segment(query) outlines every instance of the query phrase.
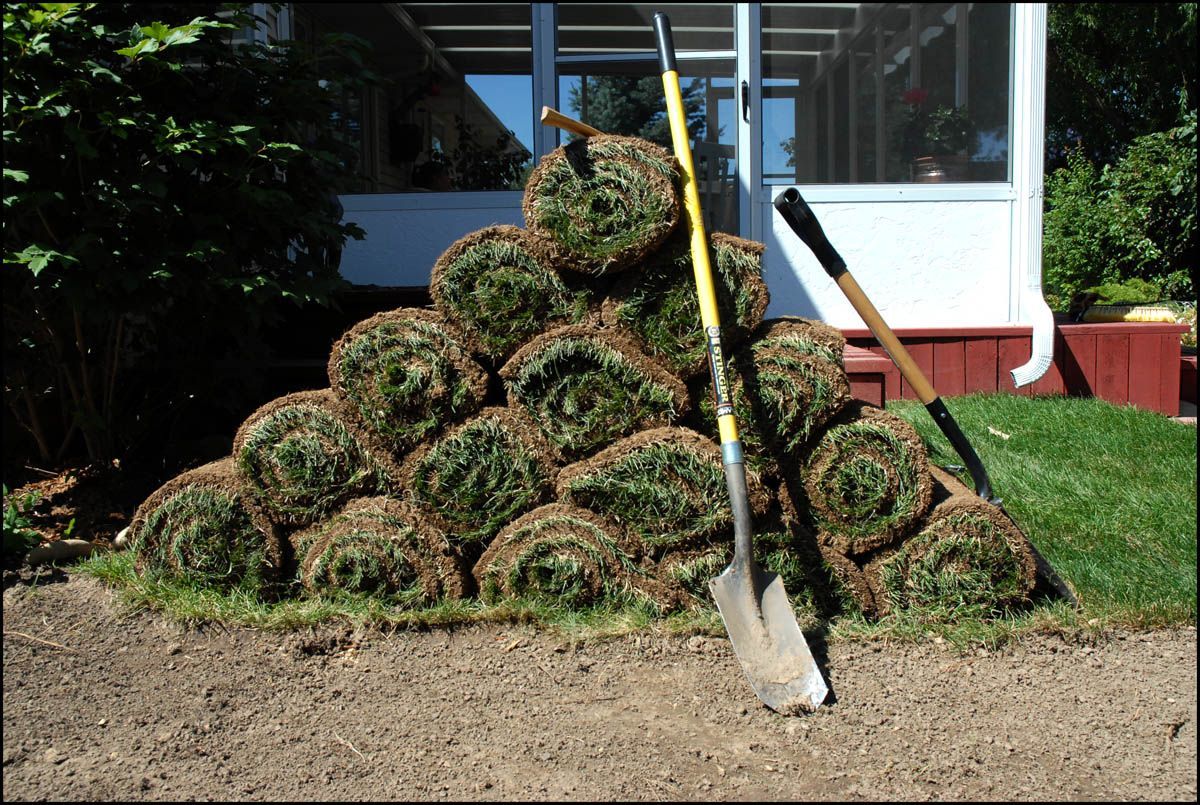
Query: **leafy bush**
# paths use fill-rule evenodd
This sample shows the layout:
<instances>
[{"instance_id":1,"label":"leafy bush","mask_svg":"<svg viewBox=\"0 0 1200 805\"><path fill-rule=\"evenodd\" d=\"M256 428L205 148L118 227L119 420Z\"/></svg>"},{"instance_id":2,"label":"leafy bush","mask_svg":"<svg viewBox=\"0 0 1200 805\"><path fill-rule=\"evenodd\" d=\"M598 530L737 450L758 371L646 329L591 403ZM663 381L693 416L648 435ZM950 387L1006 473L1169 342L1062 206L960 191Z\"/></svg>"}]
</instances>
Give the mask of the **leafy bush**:
<instances>
[{"instance_id":1,"label":"leafy bush","mask_svg":"<svg viewBox=\"0 0 1200 805\"><path fill-rule=\"evenodd\" d=\"M1067 166L1047 177L1044 240L1044 273L1049 292L1065 299L1089 287L1140 279L1155 285L1154 299L1195 299L1192 275L1196 262L1195 234L1197 181L1196 142L1196 113L1193 109L1180 127L1136 138L1123 160L1099 170L1078 151L1069 154Z\"/></svg>"},{"instance_id":2,"label":"leafy bush","mask_svg":"<svg viewBox=\"0 0 1200 805\"><path fill-rule=\"evenodd\" d=\"M12 414L32 438L41 461L55 461L82 441L92 460L121 455L133 439L152 433L148 422L191 396L209 393L212 362L244 343L279 300L321 301L341 283L336 266L345 238L363 236L357 226L342 223L334 189L349 177L352 156L330 127L337 92L370 74L356 68L354 79L341 74L335 64L361 65L361 42L342 36L312 47L292 42L269 45L233 41L233 35L258 23L242 6L89 3L4 6L4 329L5 399Z\"/></svg>"},{"instance_id":3,"label":"leafy bush","mask_svg":"<svg viewBox=\"0 0 1200 805\"><path fill-rule=\"evenodd\" d=\"M7 486L3 486L3 539L2 546L4 561L6 565L13 561L20 561L28 551L37 546L41 539L41 535L31 528L32 522L29 515L39 498L38 494L32 492L24 494L19 501L14 499Z\"/></svg>"},{"instance_id":4,"label":"leafy bush","mask_svg":"<svg viewBox=\"0 0 1200 805\"><path fill-rule=\"evenodd\" d=\"M1162 290L1159 284L1138 278L1133 278L1122 282L1110 282L1088 288L1086 292L1098 294L1097 303L1117 305L1149 303L1159 301L1161 297Z\"/></svg>"}]
</instances>

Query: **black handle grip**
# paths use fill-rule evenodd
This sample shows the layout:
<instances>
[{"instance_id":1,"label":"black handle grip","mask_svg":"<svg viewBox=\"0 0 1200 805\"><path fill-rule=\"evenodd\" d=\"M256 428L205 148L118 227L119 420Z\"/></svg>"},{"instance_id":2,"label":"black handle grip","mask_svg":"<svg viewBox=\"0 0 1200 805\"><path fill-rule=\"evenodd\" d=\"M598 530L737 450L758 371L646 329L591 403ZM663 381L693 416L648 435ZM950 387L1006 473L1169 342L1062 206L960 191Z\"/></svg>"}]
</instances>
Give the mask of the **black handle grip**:
<instances>
[{"instance_id":1,"label":"black handle grip","mask_svg":"<svg viewBox=\"0 0 1200 805\"><path fill-rule=\"evenodd\" d=\"M653 22L661 73L665 73L677 70L674 45L670 22L668 16L662 12L655 12Z\"/></svg>"},{"instance_id":2,"label":"black handle grip","mask_svg":"<svg viewBox=\"0 0 1200 805\"><path fill-rule=\"evenodd\" d=\"M813 212L795 188L789 188L774 199L774 206L791 228L810 249L829 275L835 279L847 270L846 263L829 242Z\"/></svg>"},{"instance_id":3,"label":"black handle grip","mask_svg":"<svg viewBox=\"0 0 1200 805\"><path fill-rule=\"evenodd\" d=\"M993 498L990 479L986 470L974 449L949 412L939 396L925 406L927 410L960 457L962 458L974 481L976 494L983 499L993 503L999 503Z\"/></svg>"}]
</instances>

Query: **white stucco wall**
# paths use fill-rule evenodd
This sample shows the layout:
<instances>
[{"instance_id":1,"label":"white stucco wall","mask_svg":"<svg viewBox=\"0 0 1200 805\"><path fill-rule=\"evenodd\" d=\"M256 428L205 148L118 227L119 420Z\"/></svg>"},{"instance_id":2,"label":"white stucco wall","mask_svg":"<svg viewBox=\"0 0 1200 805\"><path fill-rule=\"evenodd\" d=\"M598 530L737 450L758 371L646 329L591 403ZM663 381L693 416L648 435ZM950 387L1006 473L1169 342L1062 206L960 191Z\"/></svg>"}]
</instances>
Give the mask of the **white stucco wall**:
<instances>
[{"instance_id":1,"label":"white stucco wall","mask_svg":"<svg viewBox=\"0 0 1200 805\"><path fill-rule=\"evenodd\" d=\"M892 327L983 325L1011 322L1015 303L1010 254L1012 202L1002 198L982 200L866 200L816 201L809 199L833 246L842 254L855 278ZM343 254L342 273L351 283L387 286L427 286L433 263L455 239L486 226L501 223L523 225L519 193L344 196L345 220L357 222L368 234L363 241L348 241ZM855 312L812 255L766 201L762 213L766 251L764 275L771 293L770 316L795 315L817 318L839 327L864 326Z\"/></svg>"},{"instance_id":2,"label":"white stucco wall","mask_svg":"<svg viewBox=\"0 0 1200 805\"><path fill-rule=\"evenodd\" d=\"M344 278L355 284L400 287L428 285L433 264L448 246L466 234L494 224L523 225L520 192L488 192L484 193L431 193L340 196L344 209L343 220L356 223L366 231L366 237L361 241L348 240L343 250L341 272Z\"/></svg>"},{"instance_id":3,"label":"white stucco wall","mask_svg":"<svg viewBox=\"0 0 1200 805\"><path fill-rule=\"evenodd\" d=\"M873 304L891 327L986 325L1011 322L1013 283L1010 255L1011 202L1004 200L948 201L810 202L827 236ZM861 319L809 250L768 203L763 210L766 251L764 275L772 296L767 316L796 315L819 319L839 327L863 327Z\"/></svg>"}]
</instances>

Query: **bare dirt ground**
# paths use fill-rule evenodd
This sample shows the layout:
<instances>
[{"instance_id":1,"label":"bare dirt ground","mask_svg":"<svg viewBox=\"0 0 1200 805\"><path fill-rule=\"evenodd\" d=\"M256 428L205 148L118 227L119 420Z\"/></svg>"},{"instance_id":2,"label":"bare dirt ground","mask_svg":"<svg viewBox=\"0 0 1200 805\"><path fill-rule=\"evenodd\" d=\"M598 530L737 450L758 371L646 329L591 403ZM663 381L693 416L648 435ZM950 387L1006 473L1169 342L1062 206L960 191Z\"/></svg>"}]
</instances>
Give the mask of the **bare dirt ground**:
<instances>
[{"instance_id":1,"label":"bare dirt ground","mask_svg":"<svg viewBox=\"0 0 1200 805\"><path fill-rule=\"evenodd\" d=\"M725 639L647 635L576 646L528 626L478 626L451 631L282 634L223 628L185 629L153 614L123 613L112 592L89 578L59 575L59 582L18 583L5 590L3 602L3 788L5 800L503 800L751 800L1196 800L1196 629L1111 635L1091 645L1040 635L991 653L960 654L943 644L901 645L844 642L829 646L824 668L837 699L807 717L783 718L757 704Z\"/></svg>"}]
</instances>

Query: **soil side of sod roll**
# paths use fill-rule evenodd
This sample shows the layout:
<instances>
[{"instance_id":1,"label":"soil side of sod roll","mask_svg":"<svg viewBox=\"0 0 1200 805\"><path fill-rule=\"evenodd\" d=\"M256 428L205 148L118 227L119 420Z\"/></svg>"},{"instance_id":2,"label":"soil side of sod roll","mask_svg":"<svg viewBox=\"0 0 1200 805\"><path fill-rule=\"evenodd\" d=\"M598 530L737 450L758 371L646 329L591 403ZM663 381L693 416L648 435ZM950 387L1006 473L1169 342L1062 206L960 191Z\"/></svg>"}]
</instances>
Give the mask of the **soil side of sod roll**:
<instances>
[{"instance_id":1,"label":"soil side of sod roll","mask_svg":"<svg viewBox=\"0 0 1200 805\"><path fill-rule=\"evenodd\" d=\"M470 588L465 568L443 533L428 523L417 509L402 501L386 497L355 498L325 521L293 534L291 539L300 560L298 575L306 590L317 593L350 593L382 598L395 605L413 607L431 605L444 598L457 599L464 597Z\"/></svg>"},{"instance_id":2,"label":"soil side of sod roll","mask_svg":"<svg viewBox=\"0 0 1200 805\"><path fill-rule=\"evenodd\" d=\"M303 525L318 520L349 498L386 491L393 486L398 468L370 437L343 416L343 409L330 389L295 392L267 403L252 413L238 429L233 442L233 457L237 470L255 492L271 520L280 526Z\"/></svg>"},{"instance_id":3,"label":"soil side of sod roll","mask_svg":"<svg viewBox=\"0 0 1200 805\"><path fill-rule=\"evenodd\" d=\"M143 575L161 573L171 577L191 579L221 589L239 588L255 596L272 591L282 579L285 561L285 541L258 504L248 486L235 470L233 459L228 457L185 472L164 484L139 505L130 524L129 539L137 570Z\"/></svg>"},{"instance_id":4,"label":"soil side of sod roll","mask_svg":"<svg viewBox=\"0 0 1200 805\"><path fill-rule=\"evenodd\" d=\"M1027 603L1036 583L1036 563L1028 539L1000 508L991 505L950 474L934 466L934 505L914 533L902 542L873 554L865 564L865 574L881 616L900 610L919 611L924 617L947 620L964 617L988 617Z\"/></svg>"},{"instance_id":5,"label":"soil side of sod roll","mask_svg":"<svg viewBox=\"0 0 1200 805\"><path fill-rule=\"evenodd\" d=\"M589 508L626 527L643 544L643 552L654 557L707 542L732 540L733 519L719 447L711 440L685 427L662 427L640 432L616 442L592 457L562 469L556 487L561 501ZM771 506L771 495L756 472L747 469L748 498L753 516L762 517Z\"/></svg>"},{"instance_id":6,"label":"soil side of sod roll","mask_svg":"<svg viewBox=\"0 0 1200 805\"><path fill-rule=\"evenodd\" d=\"M463 420L481 408L488 390L488 372L469 356L456 329L439 312L413 308L404 308L377 314L353 326L333 346L328 366L329 379L346 417L377 438L397 461L407 452L448 425Z\"/></svg>"},{"instance_id":7,"label":"soil side of sod roll","mask_svg":"<svg viewBox=\"0 0 1200 805\"><path fill-rule=\"evenodd\" d=\"M526 185L522 209L528 229L554 240L565 256L562 268L596 276L626 270L659 248L679 223L681 212L678 165L669 151L644 139L615 135L603 135L577 139L548 153L533 171Z\"/></svg>"},{"instance_id":8,"label":"soil side of sod roll","mask_svg":"<svg viewBox=\"0 0 1200 805\"><path fill-rule=\"evenodd\" d=\"M425 509L432 512L450 540L462 554L469 565L473 564L499 530L520 515L545 501L552 493L557 472L557 452L533 422L519 410L506 407L487 407L478 414L418 448L404 461L400 477L401 488Z\"/></svg>"},{"instance_id":9,"label":"soil side of sod roll","mask_svg":"<svg viewBox=\"0 0 1200 805\"><path fill-rule=\"evenodd\" d=\"M523 411L532 418L566 461L576 461L619 438L644 429L668 425L686 412L689 404L686 390L681 381L639 350L637 343L622 332L581 325L553 329L524 345L499 371L507 391L509 406Z\"/></svg>"},{"instance_id":10,"label":"soil side of sod roll","mask_svg":"<svg viewBox=\"0 0 1200 805\"><path fill-rule=\"evenodd\" d=\"M552 239L509 225L495 225L473 232L457 240L438 258L432 269L429 289L436 308L456 326L468 351L491 364L502 363L522 344L544 330L561 325L581 323L588 319L591 291L587 286L569 275L561 275L557 267L564 261Z\"/></svg>"}]
</instances>

